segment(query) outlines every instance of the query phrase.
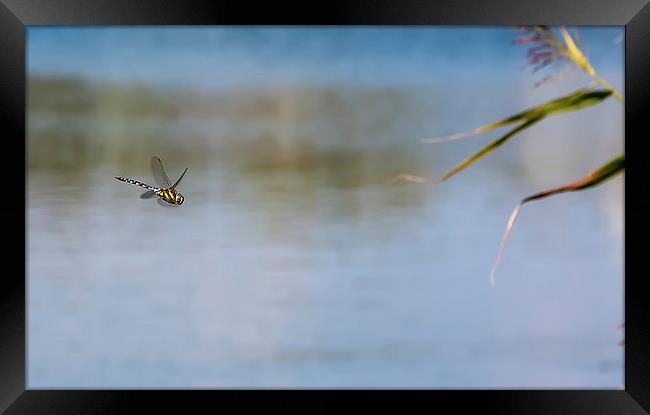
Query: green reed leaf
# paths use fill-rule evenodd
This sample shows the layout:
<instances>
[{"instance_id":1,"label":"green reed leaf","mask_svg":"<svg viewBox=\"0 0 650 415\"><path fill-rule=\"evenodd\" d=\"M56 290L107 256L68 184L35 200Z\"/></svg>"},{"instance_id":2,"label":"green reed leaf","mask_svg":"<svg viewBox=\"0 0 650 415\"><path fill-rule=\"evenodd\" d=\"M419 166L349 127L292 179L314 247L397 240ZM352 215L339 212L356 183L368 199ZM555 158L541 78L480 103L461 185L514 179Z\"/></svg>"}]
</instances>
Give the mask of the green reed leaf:
<instances>
[{"instance_id":1,"label":"green reed leaf","mask_svg":"<svg viewBox=\"0 0 650 415\"><path fill-rule=\"evenodd\" d=\"M549 115L564 112L577 110L589 106L594 105L604 100L612 94L612 90L596 89L580 89L565 96L537 106L497 122L473 130L475 134L520 121L521 124L461 162L448 172L439 178L430 180L418 176L408 175L401 175L391 181L401 180L405 180L423 183L440 183L459 172L503 144L515 135L536 123ZM465 138L457 135L453 139Z\"/></svg>"},{"instance_id":2,"label":"green reed leaf","mask_svg":"<svg viewBox=\"0 0 650 415\"><path fill-rule=\"evenodd\" d=\"M527 120L518 126L508 132L496 140L490 143L486 146L466 159L464 160L451 170L436 180L438 183L446 180L457 173L503 144L515 135L520 132L531 126L543 118L533 118Z\"/></svg>"},{"instance_id":3,"label":"green reed leaf","mask_svg":"<svg viewBox=\"0 0 650 415\"><path fill-rule=\"evenodd\" d=\"M523 122L534 119L542 118L557 113L577 110L589 106L594 105L602 101L611 95L613 91L608 89L579 89L567 95L534 107L493 123L488 124L467 132L440 137L422 140L422 142L429 143L437 143L456 140L465 138L510 124L518 122Z\"/></svg>"},{"instance_id":4,"label":"green reed leaf","mask_svg":"<svg viewBox=\"0 0 650 415\"><path fill-rule=\"evenodd\" d=\"M587 175L579 180L569 184L540 192L529 196L520 201L511 214L507 223L502 237L497 256L490 275L490 282L494 286L494 275L499 264L508 238L521 207L528 202L545 198L557 194L566 192L583 190L598 185L624 171L625 167L625 155L620 155Z\"/></svg>"}]
</instances>

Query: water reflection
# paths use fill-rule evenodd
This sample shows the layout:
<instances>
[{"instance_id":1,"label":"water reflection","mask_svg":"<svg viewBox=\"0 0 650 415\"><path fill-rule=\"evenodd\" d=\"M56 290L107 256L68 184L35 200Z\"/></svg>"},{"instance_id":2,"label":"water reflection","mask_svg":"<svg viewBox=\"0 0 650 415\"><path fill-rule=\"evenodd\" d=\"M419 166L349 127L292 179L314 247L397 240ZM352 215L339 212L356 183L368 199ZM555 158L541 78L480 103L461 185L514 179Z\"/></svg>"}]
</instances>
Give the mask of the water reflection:
<instances>
[{"instance_id":1,"label":"water reflection","mask_svg":"<svg viewBox=\"0 0 650 415\"><path fill-rule=\"evenodd\" d=\"M622 377L622 355L614 325L622 321L622 228L610 225L621 222L621 183L527 207L514 232L494 289L488 285L488 274L507 214L517 200L548 183L540 159L520 159L530 142L544 138L535 131L442 186L386 185L387 179L400 171L435 176L483 144L479 140L424 147L417 139L467 126L466 121L488 116L470 112L450 118L443 105L444 87L282 88L209 93L186 90L157 90L142 86L89 84L81 80L34 78L29 81L28 166L29 387L352 386L479 387L618 387ZM180 189L187 201L180 209L166 209L138 198L139 190L116 182L112 176L122 175L150 182L149 157L159 155L173 177L190 167ZM590 143L622 143L619 116L608 127L587 125ZM544 129L568 152L581 149L583 137L572 137L568 122ZM592 160L608 156L611 144L591 157L566 158L564 174L593 169ZM611 107L597 107L587 117L611 116ZM497 79L489 88L500 89L511 80ZM504 101L518 93L505 92Z\"/></svg>"}]
</instances>

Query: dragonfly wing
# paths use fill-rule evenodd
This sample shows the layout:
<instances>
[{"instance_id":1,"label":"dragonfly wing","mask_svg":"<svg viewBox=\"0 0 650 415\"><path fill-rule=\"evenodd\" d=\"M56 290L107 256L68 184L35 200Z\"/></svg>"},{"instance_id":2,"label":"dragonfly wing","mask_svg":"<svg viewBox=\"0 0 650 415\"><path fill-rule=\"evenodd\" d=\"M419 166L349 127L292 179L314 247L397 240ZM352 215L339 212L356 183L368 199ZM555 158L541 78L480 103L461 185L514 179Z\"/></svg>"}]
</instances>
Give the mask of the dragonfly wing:
<instances>
[{"instance_id":1,"label":"dragonfly wing","mask_svg":"<svg viewBox=\"0 0 650 415\"><path fill-rule=\"evenodd\" d=\"M168 188L171 187L171 183L164 169L163 165L161 161L157 156L153 156L151 159L152 172L155 179L158 184L159 185L164 188Z\"/></svg>"},{"instance_id":2,"label":"dragonfly wing","mask_svg":"<svg viewBox=\"0 0 650 415\"><path fill-rule=\"evenodd\" d=\"M148 191L141 194L140 197L142 199L150 199L156 196L156 192L152 190L150 191Z\"/></svg>"},{"instance_id":3,"label":"dragonfly wing","mask_svg":"<svg viewBox=\"0 0 650 415\"><path fill-rule=\"evenodd\" d=\"M188 168L186 168L182 175L180 177L174 184L172 187L172 188L176 188L176 187L181 181L186 172L187 172Z\"/></svg>"}]
</instances>

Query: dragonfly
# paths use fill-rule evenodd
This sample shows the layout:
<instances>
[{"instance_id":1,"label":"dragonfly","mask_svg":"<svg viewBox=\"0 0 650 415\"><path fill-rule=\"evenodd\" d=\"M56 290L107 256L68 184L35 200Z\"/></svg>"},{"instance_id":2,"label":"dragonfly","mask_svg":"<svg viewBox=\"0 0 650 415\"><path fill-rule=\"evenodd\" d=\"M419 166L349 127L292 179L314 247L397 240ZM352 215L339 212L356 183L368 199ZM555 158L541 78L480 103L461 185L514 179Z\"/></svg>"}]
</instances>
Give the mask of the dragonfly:
<instances>
[{"instance_id":1,"label":"dragonfly","mask_svg":"<svg viewBox=\"0 0 650 415\"><path fill-rule=\"evenodd\" d=\"M177 206L183 204L185 198L175 189L177 188L188 169L187 167L173 186L166 173L161 160L156 156L151 157L151 167L154 178L159 187L152 186L142 182L128 178L115 176L117 180L142 187L148 190L139 196L142 199L148 199L157 198L158 203L163 206Z\"/></svg>"}]
</instances>

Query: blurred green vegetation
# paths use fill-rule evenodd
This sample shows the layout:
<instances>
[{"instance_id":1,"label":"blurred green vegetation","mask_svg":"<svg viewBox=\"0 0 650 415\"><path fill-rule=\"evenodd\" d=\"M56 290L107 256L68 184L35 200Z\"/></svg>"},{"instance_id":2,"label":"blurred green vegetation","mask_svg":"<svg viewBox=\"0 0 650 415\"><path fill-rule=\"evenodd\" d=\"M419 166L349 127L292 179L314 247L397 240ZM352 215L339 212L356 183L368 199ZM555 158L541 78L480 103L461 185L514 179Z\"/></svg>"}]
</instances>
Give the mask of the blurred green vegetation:
<instances>
[{"instance_id":1,"label":"blurred green vegetation","mask_svg":"<svg viewBox=\"0 0 650 415\"><path fill-rule=\"evenodd\" d=\"M395 141L394 137L409 128L424 128L430 121L431 91L408 87L278 86L261 89L249 89L198 91L190 89L88 81L76 78L54 78L32 77L28 79L28 164L30 171L51 170L86 173L101 166L119 166L120 173L149 177L148 161L153 153L180 165L192 165L191 171L216 165L220 169L264 181L271 176L296 173L317 185L340 188L355 188L374 184L381 185L385 177L414 162L417 146ZM393 117L401 112L402 118Z\"/></svg>"}]
</instances>

